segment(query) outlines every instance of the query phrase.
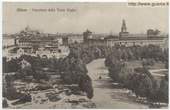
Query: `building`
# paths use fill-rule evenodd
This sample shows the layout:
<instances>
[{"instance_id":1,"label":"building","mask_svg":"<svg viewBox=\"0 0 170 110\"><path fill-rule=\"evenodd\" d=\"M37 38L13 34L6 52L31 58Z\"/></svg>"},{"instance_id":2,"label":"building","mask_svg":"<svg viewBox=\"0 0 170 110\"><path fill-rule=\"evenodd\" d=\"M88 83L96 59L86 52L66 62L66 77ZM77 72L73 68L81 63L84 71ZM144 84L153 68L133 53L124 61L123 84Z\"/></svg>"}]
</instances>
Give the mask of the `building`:
<instances>
[{"instance_id":1,"label":"building","mask_svg":"<svg viewBox=\"0 0 170 110\"><path fill-rule=\"evenodd\" d=\"M60 46L56 48L56 47L41 48L40 48L36 51L36 55L41 57L44 58L63 58L69 55L70 52L69 47L65 46Z\"/></svg>"},{"instance_id":2,"label":"building","mask_svg":"<svg viewBox=\"0 0 170 110\"><path fill-rule=\"evenodd\" d=\"M10 47L15 46L15 38L14 37L9 35L3 34L3 43L2 41L3 48L7 48Z\"/></svg>"},{"instance_id":3,"label":"building","mask_svg":"<svg viewBox=\"0 0 170 110\"><path fill-rule=\"evenodd\" d=\"M122 22L121 33L120 31L119 35L114 35L116 36L111 35L105 38L105 41L106 45L111 47L116 45L125 46L132 46L137 45L141 46L150 45L156 45L162 47L160 48L165 48L165 43L168 43L164 41L166 40L165 39L169 38L168 37L168 35L164 35L162 34L161 36L160 31L156 30L155 31L151 29L147 30L147 33L145 34L131 34L128 32L127 31L126 23L124 19Z\"/></svg>"},{"instance_id":4,"label":"building","mask_svg":"<svg viewBox=\"0 0 170 110\"><path fill-rule=\"evenodd\" d=\"M13 58L17 58L21 56L22 55L26 55L37 56L50 58L52 57L61 58L66 57L69 53L69 49L67 46L63 46L63 41L62 36L61 36L57 34L49 34L41 33L37 31L32 30L28 27L26 27L25 30L22 31L18 34L13 37L12 42L13 40L12 46L8 46L8 49L6 45L4 47L3 53L3 57L7 57L8 61L9 60Z\"/></svg>"},{"instance_id":5,"label":"building","mask_svg":"<svg viewBox=\"0 0 170 110\"><path fill-rule=\"evenodd\" d=\"M15 43L18 47L23 48L21 47L34 46L38 46L43 47L47 45L61 45L63 44L62 37L56 34L51 34L41 33L37 30L33 30L29 28L31 27L28 26L18 34L15 38Z\"/></svg>"},{"instance_id":6,"label":"building","mask_svg":"<svg viewBox=\"0 0 170 110\"><path fill-rule=\"evenodd\" d=\"M87 29L84 33L83 31L83 38L85 43L86 43L90 40L88 39L92 39L93 38L92 33L92 32Z\"/></svg>"},{"instance_id":7,"label":"building","mask_svg":"<svg viewBox=\"0 0 170 110\"><path fill-rule=\"evenodd\" d=\"M62 36L63 45L67 45L75 43L83 43L84 42L83 35L81 34L74 34L70 33Z\"/></svg>"},{"instance_id":8,"label":"building","mask_svg":"<svg viewBox=\"0 0 170 110\"><path fill-rule=\"evenodd\" d=\"M88 45L99 46L106 46L106 40L105 42L104 38L101 38L97 37L99 38L92 38L88 40Z\"/></svg>"},{"instance_id":9,"label":"building","mask_svg":"<svg viewBox=\"0 0 170 110\"><path fill-rule=\"evenodd\" d=\"M83 35L81 34L70 34L72 35L68 35L68 44L77 43L83 43L84 39L83 41Z\"/></svg>"},{"instance_id":10,"label":"building","mask_svg":"<svg viewBox=\"0 0 170 110\"><path fill-rule=\"evenodd\" d=\"M121 32L119 34L120 37L125 37L129 35L129 31L128 33L127 30L126 24L124 19L122 22Z\"/></svg>"},{"instance_id":11,"label":"building","mask_svg":"<svg viewBox=\"0 0 170 110\"><path fill-rule=\"evenodd\" d=\"M20 38L19 37L17 46L22 47L32 46L36 46L43 47L41 46L45 47L47 45L57 45L55 46L63 44L62 43L62 38L51 38L47 36L48 37L38 38L34 37L30 37L26 38L27 37Z\"/></svg>"},{"instance_id":12,"label":"building","mask_svg":"<svg viewBox=\"0 0 170 110\"><path fill-rule=\"evenodd\" d=\"M155 45L162 47L164 47L165 43L165 40L163 40L167 38L163 36L157 37L149 38L144 34L134 34L136 35L130 34L132 35L128 35L128 37L124 37L118 38L120 37L116 37L112 36L114 37L109 37L105 39L106 41L106 45L109 46L113 46L117 45L124 46L133 46L137 45L141 46L150 45L150 44Z\"/></svg>"},{"instance_id":13,"label":"building","mask_svg":"<svg viewBox=\"0 0 170 110\"><path fill-rule=\"evenodd\" d=\"M106 46L106 43L105 39L104 39L106 35L104 34L95 34L87 29L83 34L84 43L88 45L101 46Z\"/></svg>"},{"instance_id":14,"label":"building","mask_svg":"<svg viewBox=\"0 0 170 110\"><path fill-rule=\"evenodd\" d=\"M148 29L146 33L147 34L130 34L127 30L127 26L125 20L122 20L122 24L121 29L118 35L107 35L97 34L97 35L93 33L87 29L88 30L83 33L84 44L85 43L89 45L100 46L108 46L110 47L118 45L120 46L124 46L128 47L129 46L133 46L137 45L139 46L152 45L156 45L161 47L162 48L167 48L167 44L168 35L162 34L161 34L159 30Z\"/></svg>"}]
</instances>

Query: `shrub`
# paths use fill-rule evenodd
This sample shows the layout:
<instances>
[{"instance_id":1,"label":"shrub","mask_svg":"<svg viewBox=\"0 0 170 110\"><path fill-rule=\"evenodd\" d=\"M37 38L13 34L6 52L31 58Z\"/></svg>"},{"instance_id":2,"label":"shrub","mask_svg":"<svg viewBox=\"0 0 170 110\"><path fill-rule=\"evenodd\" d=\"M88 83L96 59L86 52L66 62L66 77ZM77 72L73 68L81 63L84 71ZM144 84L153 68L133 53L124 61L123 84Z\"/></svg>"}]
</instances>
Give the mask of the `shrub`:
<instances>
[{"instance_id":1,"label":"shrub","mask_svg":"<svg viewBox=\"0 0 170 110\"><path fill-rule=\"evenodd\" d=\"M3 59L3 73L16 72L17 72L20 67L18 63L19 63L19 60L17 59L12 59L9 61L8 62L4 56Z\"/></svg>"},{"instance_id":2,"label":"shrub","mask_svg":"<svg viewBox=\"0 0 170 110\"><path fill-rule=\"evenodd\" d=\"M3 99L2 106L3 108L7 108L8 106L7 100L5 99Z\"/></svg>"},{"instance_id":3,"label":"shrub","mask_svg":"<svg viewBox=\"0 0 170 110\"><path fill-rule=\"evenodd\" d=\"M159 91L158 90L159 93L160 101L168 103L168 75L166 75L161 81Z\"/></svg>"},{"instance_id":4,"label":"shrub","mask_svg":"<svg viewBox=\"0 0 170 110\"><path fill-rule=\"evenodd\" d=\"M89 99L93 98L93 90L91 78L87 75L81 75L79 81L79 83L78 84L81 90L87 93L87 96Z\"/></svg>"},{"instance_id":5,"label":"shrub","mask_svg":"<svg viewBox=\"0 0 170 110\"><path fill-rule=\"evenodd\" d=\"M9 100L13 100L21 98L24 94L20 93L19 94L13 86L8 86L7 88L7 92L4 94L4 98L5 97Z\"/></svg>"},{"instance_id":6,"label":"shrub","mask_svg":"<svg viewBox=\"0 0 170 110\"><path fill-rule=\"evenodd\" d=\"M138 82L132 82L135 83L140 84L134 88L134 91L137 96L144 97L148 97L149 93L150 95L150 90L152 89L153 85L153 83L151 79L145 74L138 74L138 80L135 80Z\"/></svg>"}]
</instances>

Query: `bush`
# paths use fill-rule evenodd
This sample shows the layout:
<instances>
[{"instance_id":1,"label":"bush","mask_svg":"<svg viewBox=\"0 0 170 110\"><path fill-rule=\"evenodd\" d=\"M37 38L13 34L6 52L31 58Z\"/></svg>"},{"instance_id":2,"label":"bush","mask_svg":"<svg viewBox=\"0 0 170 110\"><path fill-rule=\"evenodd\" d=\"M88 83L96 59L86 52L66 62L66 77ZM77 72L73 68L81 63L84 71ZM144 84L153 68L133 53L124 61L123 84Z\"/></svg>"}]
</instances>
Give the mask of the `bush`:
<instances>
[{"instance_id":1,"label":"bush","mask_svg":"<svg viewBox=\"0 0 170 110\"><path fill-rule=\"evenodd\" d=\"M79 79L79 76L82 75L87 74L87 69L85 65L81 59L79 58L77 58L70 56L64 59L62 64L60 65L60 69L61 77L65 83L70 84L77 84Z\"/></svg>"},{"instance_id":2,"label":"bush","mask_svg":"<svg viewBox=\"0 0 170 110\"><path fill-rule=\"evenodd\" d=\"M49 76L44 72L40 70L36 71L33 75L33 78L37 80L38 81L43 80L48 81L49 80Z\"/></svg>"},{"instance_id":3,"label":"bush","mask_svg":"<svg viewBox=\"0 0 170 110\"><path fill-rule=\"evenodd\" d=\"M154 64L154 60L152 59L145 59L142 61L142 65L145 66L153 66Z\"/></svg>"},{"instance_id":4,"label":"bush","mask_svg":"<svg viewBox=\"0 0 170 110\"><path fill-rule=\"evenodd\" d=\"M3 99L2 106L3 108L7 108L8 106L7 100L5 99Z\"/></svg>"},{"instance_id":5,"label":"bush","mask_svg":"<svg viewBox=\"0 0 170 110\"><path fill-rule=\"evenodd\" d=\"M138 96L143 97L148 97L150 94L150 92L153 87L153 83L151 79L145 74L142 74L141 73L133 75L135 76L132 81L132 88L134 89L132 89L135 93L137 96L138 98Z\"/></svg>"},{"instance_id":6,"label":"bush","mask_svg":"<svg viewBox=\"0 0 170 110\"><path fill-rule=\"evenodd\" d=\"M119 76L120 73L123 66L122 62L121 62L115 57L109 57L107 58L106 58L105 62L107 66L108 64L109 75L114 81L118 81L118 83L121 79Z\"/></svg>"},{"instance_id":7,"label":"bush","mask_svg":"<svg viewBox=\"0 0 170 110\"><path fill-rule=\"evenodd\" d=\"M158 90L159 94L158 96L160 97L160 101L168 103L168 75L166 75L161 81L159 91Z\"/></svg>"},{"instance_id":8,"label":"bush","mask_svg":"<svg viewBox=\"0 0 170 110\"><path fill-rule=\"evenodd\" d=\"M87 93L87 96L89 99L93 98L93 90L91 78L87 75L81 75L79 81L79 83L78 84L81 90Z\"/></svg>"},{"instance_id":9,"label":"bush","mask_svg":"<svg viewBox=\"0 0 170 110\"><path fill-rule=\"evenodd\" d=\"M7 91L4 95L4 97L5 97L9 100L13 100L21 98L24 94L20 93L18 93L14 87L10 86L11 87L7 87Z\"/></svg>"},{"instance_id":10,"label":"bush","mask_svg":"<svg viewBox=\"0 0 170 110\"><path fill-rule=\"evenodd\" d=\"M3 58L3 73L16 72L20 69L20 67L18 63L19 63L19 60L17 59L10 59L12 60L8 61L7 60L4 56Z\"/></svg>"}]
</instances>

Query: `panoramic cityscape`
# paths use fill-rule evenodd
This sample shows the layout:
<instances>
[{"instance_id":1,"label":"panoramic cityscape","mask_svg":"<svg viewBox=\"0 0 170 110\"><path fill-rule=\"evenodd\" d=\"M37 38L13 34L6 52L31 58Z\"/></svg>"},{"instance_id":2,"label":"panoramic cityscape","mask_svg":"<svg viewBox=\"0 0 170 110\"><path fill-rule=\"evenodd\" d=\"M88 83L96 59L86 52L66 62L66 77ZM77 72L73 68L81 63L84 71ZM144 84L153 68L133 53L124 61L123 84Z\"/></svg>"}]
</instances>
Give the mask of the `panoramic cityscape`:
<instances>
[{"instance_id":1,"label":"panoramic cityscape","mask_svg":"<svg viewBox=\"0 0 170 110\"><path fill-rule=\"evenodd\" d=\"M115 26L111 32L96 26L109 25L103 22L100 23L96 21L90 22L91 24L95 24L96 30L88 22L84 22L89 25L83 27L78 23L71 26L68 26L71 31L67 30L67 27L63 26L56 28L62 31L50 32L42 31L42 28L38 29L29 23L22 28L19 27L17 31L17 24L14 33L8 32L14 23L10 24L8 20L14 20L9 17L14 14L7 14L11 7L21 11L23 4L21 3L16 4L8 3L4 3L4 27L5 27L3 35L3 72L3 108L22 109L70 109L74 108L79 109L85 108L90 109L100 108L101 109L136 109L159 108L168 108L168 85L169 81L168 77L168 49L169 51L168 42L169 36L168 32L164 31L164 22L168 24L168 21L163 21L157 22L160 27L157 27L155 23L151 29L152 22L147 22L157 19L153 14L153 18L140 18L143 19L148 19L146 23L141 24L139 27L135 27L136 23L131 20L126 16L124 18L118 19L119 23L111 23L115 19L111 17L110 27ZM62 6L69 7L70 16L77 16L72 13L84 12L84 8L88 9L87 14L92 12L99 13L95 10L108 11L116 6L123 10L127 8L129 10L123 3L101 4L93 3L88 5L85 3L79 3L75 4L66 4ZM23 20L27 19L27 17L32 15L34 19L38 16L32 13L26 17L23 13L27 12L17 12L19 15L13 16L15 21L16 17L20 17L22 26ZM55 5L61 8L61 4L52 5L39 3L25 5L28 7L33 7L35 12L35 6L39 7L48 6L54 7ZM74 31L75 25L80 26L81 32ZM54 30L52 24L47 19L47 22L52 25L44 26ZM137 12L148 13L143 9L139 9ZM163 15L160 10L161 19L165 20ZM134 32L134 30L138 30L141 28L142 32ZM71 6L74 6L75 9L71 11ZM64 14L60 14L65 18L68 18ZM73 17L69 22L64 20L63 21L69 24ZM55 26L54 20L55 16L52 21ZM42 20L37 18L37 22ZM143 30L142 27L148 27ZM94 17L98 17L97 13ZM80 16L85 16L81 13ZM97 7L92 8L93 5Z\"/></svg>"}]
</instances>

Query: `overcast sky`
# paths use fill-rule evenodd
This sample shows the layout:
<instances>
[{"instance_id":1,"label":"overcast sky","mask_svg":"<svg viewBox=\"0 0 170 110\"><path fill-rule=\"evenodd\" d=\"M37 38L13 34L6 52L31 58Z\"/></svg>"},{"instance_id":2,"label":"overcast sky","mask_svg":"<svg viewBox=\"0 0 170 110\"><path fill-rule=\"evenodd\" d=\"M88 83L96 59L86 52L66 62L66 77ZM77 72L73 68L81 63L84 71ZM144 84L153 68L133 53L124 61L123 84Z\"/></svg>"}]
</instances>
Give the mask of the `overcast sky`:
<instances>
[{"instance_id":1,"label":"overcast sky","mask_svg":"<svg viewBox=\"0 0 170 110\"><path fill-rule=\"evenodd\" d=\"M141 7L137 8L133 7L129 7L124 3L83 3L56 3L3 3L3 33L15 33L20 31L28 25L33 29L37 29L43 32L52 33L81 33L87 29L87 28L93 32L98 33L116 33L120 32L120 28L122 23L122 19L126 19L127 29L130 33L145 33L148 28L158 29L164 32L168 33L168 7L155 7L157 8L149 7ZM58 12L60 11L52 12L35 12L31 9L48 9L53 8L58 9L56 8L64 9L71 8L77 10L73 12ZM17 11L17 8L22 8L27 9L27 12L21 12Z\"/></svg>"}]
</instances>

